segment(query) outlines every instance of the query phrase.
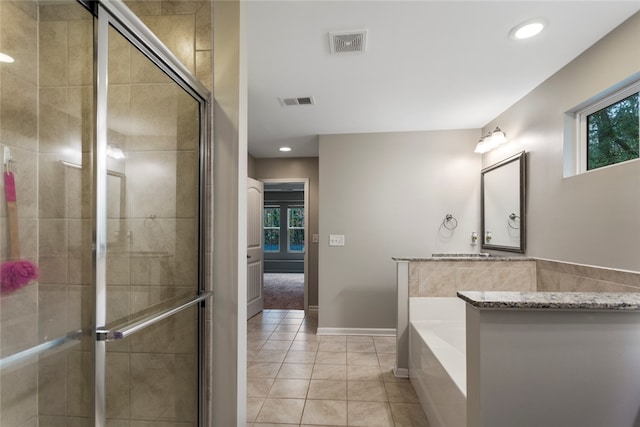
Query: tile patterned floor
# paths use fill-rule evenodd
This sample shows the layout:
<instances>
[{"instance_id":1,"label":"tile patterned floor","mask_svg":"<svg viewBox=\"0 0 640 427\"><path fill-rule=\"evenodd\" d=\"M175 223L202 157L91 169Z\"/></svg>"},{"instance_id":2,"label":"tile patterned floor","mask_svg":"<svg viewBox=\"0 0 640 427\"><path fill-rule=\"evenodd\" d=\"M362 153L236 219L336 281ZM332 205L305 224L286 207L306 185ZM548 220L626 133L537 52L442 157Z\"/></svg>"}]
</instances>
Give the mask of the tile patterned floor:
<instances>
[{"instance_id":1,"label":"tile patterned floor","mask_svg":"<svg viewBox=\"0 0 640 427\"><path fill-rule=\"evenodd\" d=\"M395 359L395 338L389 337L354 336L316 336L317 317L305 317L302 310L265 310L248 321L248 396L247 427L324 426L406 427L429 427L413 387L408 380L394 377L392 371Z\"/></svg>"}]
</instances>

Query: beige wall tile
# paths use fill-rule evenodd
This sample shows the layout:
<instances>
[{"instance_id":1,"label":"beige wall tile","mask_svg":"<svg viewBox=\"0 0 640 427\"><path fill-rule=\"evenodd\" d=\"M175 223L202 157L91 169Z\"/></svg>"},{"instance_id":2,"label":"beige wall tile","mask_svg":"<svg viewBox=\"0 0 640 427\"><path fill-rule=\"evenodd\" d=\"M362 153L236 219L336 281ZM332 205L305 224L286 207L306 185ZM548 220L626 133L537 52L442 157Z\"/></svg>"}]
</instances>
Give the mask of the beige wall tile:
<instances>
[{"instance_id":1,"label":"beige wall tile","mask_svg":"<svg viewBox=\"0 0 640 427\"><path fill-rule=\"evenodd\" d=\"M0 39L0 51L13 57L15 62L6 66L2 66L3 73L8 73L31 85L35 85L37 81L38 60L37 55L38 50L37 45L38 41L37 37L38 31L36 20L13 2L2 2L2 8L0 16L0 28L2 28L2 36Z\"/></svg>"},{"instance_id":2,"label":"beige wall tile","mask_svg":"<svg viewBox=\"0 0 640 427\"><path fill-rule=\"evenodd\" d=\"M67 288L65 285L61 285L41 284L38 289L38 299L39 299L37 316L38 322L38 326L39 342L45 342L63 336L68 332L67 327L67 315L68 311Z\"/></svg>"},{"instance_id":3,"label":"beige wall tile","mask_svg":"<svg viewBox=\"0 0 640 427\"><path fill-rule=\"evenodd\" d=\"M144 22L182 63L185 67L193 73L195 73L194 59L195 57L195 16L191 15L151 16L141 18ZM147 80L143 74L136 73L134 79L137 82L147 82L156 80ZM134 71L138 64L134 60L133 65ZM192 2L183 2L186 3L194 3Z\"/></svg>"},{"instance_id":4,"label":"beige wall tile","mask_svg":"<svg viewBox=\"0 0 640 427\"><path fill-rule=\"evenodd\" d=\"M200 50L196 52L196 72L195 74L197 78L209 91L213 91L212 78L212 55L211 51L204 51Z\"/></svg>"},{"instance_id":5,"label":"beige wall tile","mask_svg":"<svg viewBox=\"0 0 640 427\"><path fill-rule=\"evenodd\" d=\"M68 46L68 84L71 86L88 86L93 84L93 79L94 75L93 68L93 20L74 20L68 22L69 29L68 30L69 35Z\"/></svg>"},{"instance_id":6,"label":"beige wall tile","mask_svg":"<svg viewBox=\"0 0 640 427\"><path fill-rule=\"evenodd\" d=\"M34 84L3 71L0 77L2 81L0 97L0 140L5 144L9 144L14 147L33 152L37 151L37 90ZM19 167L19 163L14 166Z\"/></svg>"},{"instance_id":7,"label":"beige wall tile","mask_svg":"<svg viewBox=\"0 0 640 427\"><path fill-rule=\"evenodd\" d=\"M37 334L37 306L38 300L37 285L29 285L19 290L9 294L3 294L3 298L0 301L0 358L28 348L37 344L38 337Z\"/></svg>"},{"instance_id":8,"label":"beige wall tile","mask_svg":"<svg viewBox=\"0 0 640 427\"><path fill-rule=\"evenodd\" d=\"M205 1L200 9L196 13L196 29L195 42L196 50L211 50L212 41L211 10L211 6L212 2Z\"/></svg>"},{"instance_id":9,"label":"beige wall tile","mask_svg":"<svg viewBox=\"0 0 640 427\"><path fill-rule=\"evenodd\" d=\"M41 358L38 362L38 413L40 416L45 415L58 415L62 416L66 415L66 407L67 403L66 386L67 357L65 352L60 352Z\"/></svg>"},{"instance_id":10,"label":"beige wall tile","mask_svg":"<svg viewBox=\"0 0 640 427\"><path fill-rule=\"evenodd\" d=\"M37 393L37 378L38 370L34 360L34 364L29 364L25 366L14 369L3 370L1 374L1 381L3 386L0 390L0 406L2 409L0 416L0 424L3 426L21 426L29 422L36 415L38 410Z\"/></svg>"},{"instance_id":11,"label":"beige wall tile","mask_svg":"<svg viewBox=\"0 0 640 427\"><path fill-rule=\"evenodd\" d=\"M107 354L106 363L106 396L106 414L107 418L128 418L130 415L130 381L131 371L129 355L125 353L117 353L111 352Z\"/></svg>"},{"instance_id":12,"label":"beige wall tile","mask_svg":"<svg viewBox=\"0 0 640 427\"><path fill-rule=\"evenodd\" d=\"M64 21L49 21L45 22L40 22L38 27L39 31L39 62L38 66L40 87L66 87L68 80L68 42L69 38L68 31L68 22Z\"/></svg>"}]
</instances>

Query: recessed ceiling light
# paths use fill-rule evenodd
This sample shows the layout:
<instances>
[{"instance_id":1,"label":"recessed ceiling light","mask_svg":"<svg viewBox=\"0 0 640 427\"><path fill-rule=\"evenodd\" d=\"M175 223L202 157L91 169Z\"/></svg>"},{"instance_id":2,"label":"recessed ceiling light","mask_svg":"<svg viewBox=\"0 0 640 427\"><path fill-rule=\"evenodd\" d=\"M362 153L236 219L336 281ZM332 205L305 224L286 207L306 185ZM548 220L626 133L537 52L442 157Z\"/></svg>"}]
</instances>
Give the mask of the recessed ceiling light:
<instances>
[{"instance_id":1,"label":"recessed ceiling light","mask_svg":"<svg viewBox=\"0 0 640 427\"><path fill-rule=\"evenodd\" d=\"M509 33L509 38L516 40L521 40L530 38L535 36L541 32L545 28L546 24L546 20L542 18L536 18L534 19L528 20L518 25L512 29Z\"/></svg>"},{"instance_id":2,"label":"recessed ceiling light","mask_svg":"<svg viewBox=\"0 0 640 427\"><path fill-rule=\"evenodd\" d=\"M10 56L3 53L0 53L0 62L7 63L13 63L14 61L14 59Z\"/></svg>"},{"instance_id":3,"label":"recessed ceiling light","mask_svg":"<svg viewBox=\"0 0 640 427\"><path fill-rule=\"evenodd\" d=\"M292 148L284 146L279 148L279 151L284 152L290 152Z\"/></svg>"}]
</instances>

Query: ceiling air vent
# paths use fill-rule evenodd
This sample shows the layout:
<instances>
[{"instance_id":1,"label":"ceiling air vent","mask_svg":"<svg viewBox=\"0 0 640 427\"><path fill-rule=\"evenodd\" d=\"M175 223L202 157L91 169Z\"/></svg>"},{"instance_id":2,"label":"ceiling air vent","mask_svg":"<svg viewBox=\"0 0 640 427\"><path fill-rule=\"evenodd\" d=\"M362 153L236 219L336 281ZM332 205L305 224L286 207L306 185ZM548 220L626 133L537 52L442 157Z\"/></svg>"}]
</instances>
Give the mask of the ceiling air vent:
<instances>
[{"instance_id":1,"label":"ceiling air vent","mask_svg":"<svg viewBox=\"0 0 640 427\"><path fill-rule=\"evenodd\" d=\"M331 54L346 53L363 53L366 48L366 40L367 30L357 30L359 31L337 32L333 32L329 33L330 50Z\"/></svg>"},{"instance_id":2,"label":"ceiling air vent","mask_svg":"<svg viewBox=\"0 0 640 427\"><path fill-rule=\"evenodd\" d=\"M314 98L312 97L299 97L297 98L279 98L281 105L285 106L308 105L314 105L315 103Z\"/></svg>"}]
</instances>

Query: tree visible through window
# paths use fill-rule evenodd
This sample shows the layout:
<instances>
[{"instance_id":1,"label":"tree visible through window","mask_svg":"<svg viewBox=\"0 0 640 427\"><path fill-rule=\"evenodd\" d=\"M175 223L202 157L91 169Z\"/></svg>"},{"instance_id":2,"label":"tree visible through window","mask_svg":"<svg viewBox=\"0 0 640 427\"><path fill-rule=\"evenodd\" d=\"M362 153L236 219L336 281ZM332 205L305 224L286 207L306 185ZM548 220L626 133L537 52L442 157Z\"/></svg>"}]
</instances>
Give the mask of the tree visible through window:
<instances>
[{"instance_id":1,"label":"tree visible through window","mask_svg":"<svg viewBox=\"0 0 640 427\"><path fill-rule=\"evenodd\" d=\"M630 160L639 158L640 125L639 107L640 97L638 92L590 114L586 114L587 160L586 170L590 170Z\"/></svg>"},{"instance_id":2,"label":"tree visible through window","mask_svg":"<svg viewBox=\"0 0 640 427\"><path fill-rule=\"evenodd\" d=\"M288 248L289 252L304 252L304 207L290 207L287 212L288 220Z\"/></svg>"},{"instance_id":3,"label":"tree visible through window","mask_svg":"<svg viewBox=\"0 0 640 427\"><path fill-rule=\"evenodd\" d=\"M264 252L280 252L280 206L268 206L264 208L263 215L264 243Z\"/></svg>"}]
</instances>

